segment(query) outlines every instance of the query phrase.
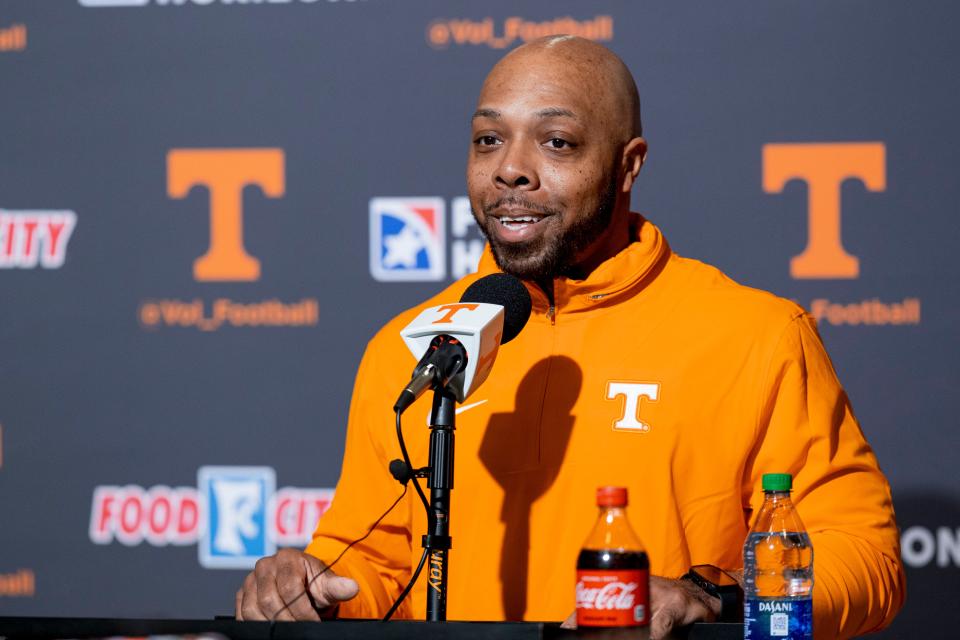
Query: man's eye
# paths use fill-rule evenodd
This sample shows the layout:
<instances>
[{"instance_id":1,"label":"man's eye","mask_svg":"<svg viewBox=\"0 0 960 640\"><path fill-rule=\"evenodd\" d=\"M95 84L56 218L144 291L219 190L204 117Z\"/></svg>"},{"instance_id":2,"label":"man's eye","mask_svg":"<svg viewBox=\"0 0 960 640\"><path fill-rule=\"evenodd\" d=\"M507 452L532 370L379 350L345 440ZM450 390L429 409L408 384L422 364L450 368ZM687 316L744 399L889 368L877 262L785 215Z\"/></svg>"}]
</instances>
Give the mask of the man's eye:
<instances>
[{"instance_id":1,"label":"man's eye","mask_svg":"<svg viewBox=\"0 0 960 640\"><path fill-rule=\"evenodd\" d=\"M499 144L499 140L495 136L489 135L483 135L476 138L475 143L481 146L493 146Z\"/></svg>"},{"instance_id":2,"label":"man's eye","mask_svg":"<svg viewBox=\"0 0 960 640\"><path fill-rule=\"evenodd\" d=\"M547 141L547 145L551 148L556 149L562 149L571 148L576 145L574 145L568 141L561 138L552 138Z\"/></svg>"}]
</instances>

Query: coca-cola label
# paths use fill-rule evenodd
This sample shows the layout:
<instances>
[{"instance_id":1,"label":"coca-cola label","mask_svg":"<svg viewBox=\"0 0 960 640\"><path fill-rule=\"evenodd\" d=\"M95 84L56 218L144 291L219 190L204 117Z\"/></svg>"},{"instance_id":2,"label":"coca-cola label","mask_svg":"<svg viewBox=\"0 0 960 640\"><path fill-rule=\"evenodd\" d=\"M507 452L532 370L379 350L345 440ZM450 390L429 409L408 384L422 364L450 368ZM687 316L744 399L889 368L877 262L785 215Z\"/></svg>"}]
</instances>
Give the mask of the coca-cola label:
<instances>
[{"instance_id":1,"label":"coca-cola label","mask_svg":"<svg viewBox=\"0 0 960 640\"><path fill-rule=\"evenodd\" d=\"M585 627L623 627L648 625L650 617L649 604L649 579L647 570L605 570L579 569L577 573L576 596L577 625Z\"/></svg>"}]
</instances>

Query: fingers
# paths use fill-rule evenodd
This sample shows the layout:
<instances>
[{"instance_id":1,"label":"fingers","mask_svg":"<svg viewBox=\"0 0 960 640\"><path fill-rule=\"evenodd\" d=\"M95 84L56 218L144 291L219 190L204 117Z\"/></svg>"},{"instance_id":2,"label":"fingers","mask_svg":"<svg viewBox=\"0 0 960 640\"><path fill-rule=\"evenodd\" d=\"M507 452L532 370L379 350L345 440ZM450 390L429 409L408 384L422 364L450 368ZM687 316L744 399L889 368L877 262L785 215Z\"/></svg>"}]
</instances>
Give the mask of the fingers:
<instances>
[{"instance_id":1,"label":"fingers","mask_svg":"<svg viewBox=\"0 0 960 640\"><path fill-rule=\"evenodd\" d=\"M242 605L244 590L243 586L236 592L235 599L235 616L237 620L243 620L242 613Z\"/></svg>"},{"instance_id":2,"label":"fingers","mask_svg":"<svg viewBox=\"0 0 960 640\"><path fill-rule=\"evenodd\" d=\"M262 613L257 605L257 591L255 574L252 572L245 577L241 593L237 595L239 601L237 615L238 620L265 620L266 616Z\"/></svg>"},{"instance_id":3,"label":"fingers","mask_svg":"<svg viewBox=\"0 0 960 640\"><path fill-rule=\"evenodd\" d=\"M658 608L654 607L651 619L650 630L650 634L651 640L659 640L667 637L676 626L681 624L684 614L683 608L673 605L665 605Z\"/></svg>"},{"instance_id":4,"label":"fingers","mask_svg":"<svg viewBox=\"0 0 960 640\"><path fill-rule=\"evenodd\" d=\"M254 569L245 579L235 598L237 620L273 620L282 621L305 620L320 620L320 613L313 605L307 591L308 576L316 582L324 581L324 564L315 558L291 549L285 549L273 556L262 558L256 564ZM356 582L345 578L337 578L352 583L352 588L346 588L341 584L334 584L328 599L332 602L337 602L357 594Z\"/></svg>"},{"instance_id":5,"label":"fingers","mask_svg":"<svg viewBox=\"0 0 960 640\"><path fill-rule=\"evenodd\" d=\"M698 594L699 588L685 580L672 580L651 576L650 581L651 615L650 640L656 640L666 637L674 628L690 624L694 622L711 620L715 617L712 611Z\"/></svg>"},{"instance_id":6,"label":"fingers","mask_svg":"<svg viewBox=\"0 0 960 640\"><path fill-rule=\"evenodd\" d=\"M308 581L312 576L326 568L323 563L316 559L301 553L284 555L283 561L277 561L277 590L283 605L277 616L276 620L320 620L320 614L314 606L308 593ZM320 568L316 570L311 570L312 565Z\"/></svg>"},{"instance_id":7,"label":"fingers","mask_svg":"<svg viewBox=\"0 0 960 640\"><path fill-rule=\"evenodd\" d=\"M577 629L577 614L575 609L560 626L560 628L565 629Z\"/></svg>"},{"instance_id":8,"label":"fingers","mask_svg":"<svg viewBox=\"0 0 960 640\"><path fill-rule=\"evenodd\" d=\"M355 597L359 591L359 586L353 579L339 576L328 570L310 583L310 592L316 607L321 609L335 606L341 602Z\"/></svg>"},{"instance_id":9,"label":"fingers","mask_svg":"<svg viewBox=\"0 0 960 640\"><path fill-rule=\"evenodd\" d=\"M277 573L281 559L279 555L269 559L265 558L258 561L254 570L256 585L256 606L264 617L269 620L290 621L294 619L287 609L286 604L281 598L277 582Z\"/></svg>"},{"instance_id":10,"label":"fingers","mask_svg":"<svg viewBox=\"0 0 960 640\"><path fill-rule=\"evenodd\" d=\"M299 556L283 559L286 561L278 561L276 571L275 582L281 605L275 619L279 621L286 620L303 620L318 621L320 616L307 593L307 579L308 573L302 560Z\"/></svg>"}]
</instances>

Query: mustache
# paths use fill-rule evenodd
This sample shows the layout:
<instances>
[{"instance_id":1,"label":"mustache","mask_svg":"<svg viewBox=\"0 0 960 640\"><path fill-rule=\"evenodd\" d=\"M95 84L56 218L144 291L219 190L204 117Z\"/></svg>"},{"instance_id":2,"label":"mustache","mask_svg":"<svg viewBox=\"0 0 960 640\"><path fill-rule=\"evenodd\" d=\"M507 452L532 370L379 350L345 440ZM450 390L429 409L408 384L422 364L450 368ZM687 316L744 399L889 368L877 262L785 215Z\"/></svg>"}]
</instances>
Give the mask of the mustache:
<instances>
[{"instance_id":1,"label":"mustache","mask_svg":"<svg viewBox=\"0 0 960 640\"><path fill-rule=\"evenodd\" d=\"M544 215L559 215L560 211L556 209L543 205L538 204L521 196L515 195L509 195L501 198L491 203L484 204L482 208L484 214L488 216L497 209L507 206L512 206L540 213Z\"/></svg>"}]
</instances>

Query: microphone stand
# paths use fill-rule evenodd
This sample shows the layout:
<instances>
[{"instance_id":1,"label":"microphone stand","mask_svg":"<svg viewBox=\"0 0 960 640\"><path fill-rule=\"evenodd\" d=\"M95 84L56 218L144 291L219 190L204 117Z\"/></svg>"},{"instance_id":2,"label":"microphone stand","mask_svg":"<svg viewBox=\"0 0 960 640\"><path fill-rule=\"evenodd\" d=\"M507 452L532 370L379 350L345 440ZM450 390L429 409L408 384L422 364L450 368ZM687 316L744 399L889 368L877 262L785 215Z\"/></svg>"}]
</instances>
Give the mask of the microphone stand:
<instances>
[{"instance_id":1,"label":"microphone stand","mask_svg":"<svg viewBox=\"0 0 960 640\"><path fill-rule=\"evenodd\" d=\"M448 576L448 552L452 545L449 533L450 495L453 485L455 412L456 396L444 387L438 386L434 391L430 423L429 467L428 486L430 490L430 511L428 515L428 533L422 537L422 547L428 552L429 562L426 615L426 621L441 622L446 621L447 580Z\"/></svg>"}]
</instances>

